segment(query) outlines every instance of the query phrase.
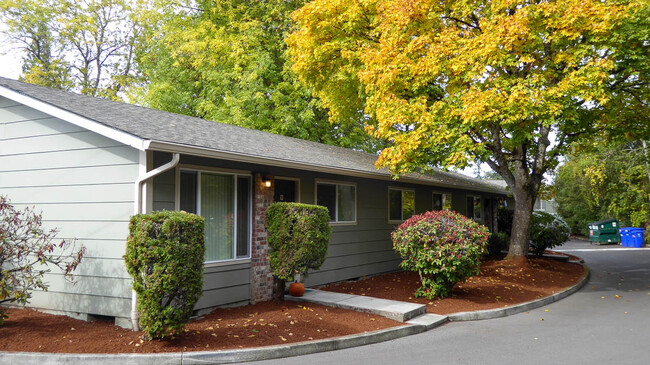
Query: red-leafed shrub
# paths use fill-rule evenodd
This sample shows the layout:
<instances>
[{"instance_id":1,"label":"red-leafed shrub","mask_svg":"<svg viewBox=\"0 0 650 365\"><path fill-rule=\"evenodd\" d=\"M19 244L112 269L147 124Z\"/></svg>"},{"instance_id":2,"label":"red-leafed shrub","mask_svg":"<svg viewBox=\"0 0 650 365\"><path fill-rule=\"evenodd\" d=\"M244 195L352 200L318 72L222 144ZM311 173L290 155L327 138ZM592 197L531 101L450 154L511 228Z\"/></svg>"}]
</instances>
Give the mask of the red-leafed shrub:
<instances>
[{"instance_id":1,"label":"red-leafed shrub","mask_svg":"<svg viewBox=\"0 0 650 365\"><path fill-rule=\"evenodd\" d=\"M466 217L451 211L443 210L429 212L411 217L398 227L392 234L394 249L403 259L401 266L405 270L418 272L420 276L422 285L416 292L416 296L432 299L436 297L444 297L450 295L452 288L455 284L479 273L480 265L480 259L486 250L489 232L487 228Z\"/></svg>"},{"instance_id":2,"label":"red-leafed shrub","mask_svg":"<svg viewBox=\"0 0 650 365\"><path fill-rule=\"evenodd\" d=\"M76 249L74 240L68 240L57 238L58 231L54 229L48 230L42 227L42 215L29 208L18 210L11 203L7 197L0 195L0 326L7 315L3 304L8 303L25 304L29 302L33 291L40 290L47 291L49 284L43 277L52 270L69 278L81 262L86 249L82 246Z\"/></svg>"}]
</instances>

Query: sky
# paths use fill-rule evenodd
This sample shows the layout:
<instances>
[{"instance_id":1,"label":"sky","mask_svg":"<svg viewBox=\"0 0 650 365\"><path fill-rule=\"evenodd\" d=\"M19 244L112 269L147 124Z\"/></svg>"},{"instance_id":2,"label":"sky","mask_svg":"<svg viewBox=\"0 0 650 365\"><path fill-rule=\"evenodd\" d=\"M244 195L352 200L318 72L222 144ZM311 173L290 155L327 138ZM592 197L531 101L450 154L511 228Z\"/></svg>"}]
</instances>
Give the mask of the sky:
<instances>
[{"instance_id":1,"label":"sky","mask_svg":"<svg viewBox=\"0 0 650 365\"><path fill-rule=\"evenodd\" d=\"M17 79L21 73L19 57L17 51L12 49L12 44L6 38L2 33L6 28L5 24L2 22L0 22L0 76L13 79Z\"/></svg>"}]
</instances>

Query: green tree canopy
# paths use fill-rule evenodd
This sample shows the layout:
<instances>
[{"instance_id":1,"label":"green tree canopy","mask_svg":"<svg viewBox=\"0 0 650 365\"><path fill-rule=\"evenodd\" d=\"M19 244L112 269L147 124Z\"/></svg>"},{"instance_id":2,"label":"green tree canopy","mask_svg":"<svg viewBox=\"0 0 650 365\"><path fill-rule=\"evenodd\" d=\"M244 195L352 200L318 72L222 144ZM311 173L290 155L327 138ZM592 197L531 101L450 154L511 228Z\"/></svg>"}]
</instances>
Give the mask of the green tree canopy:
<instances>
[{"instance_id":1,"label":"green tree canopy","mask_svg":"<svg viewBox=\"0 0 650 365\"><path fill-rule=\"evenodd\" d=\"M558 205L558 212L569 224L573 233L588 234L587 223L609 218L617 218L624 226L646 227L650 226L650 157L646 141L624 141L608 143L601 141L577 146L558 169L554 182L555 198Z\"/></svg>"},{"instance_id":2,"label":"green tree canopy","mask_svg":"<svg viewBox=\"0 0 650 365\"><path fill-rule=\"evenodd\" d=\"M628 107L647 108L647 99L639 101L648 92L646 59L650 45L644 37L650 24L646 15L650 6L646 0L621 0L606 2L591 0L524 1L518 0L487 1L483 0L419 1L401 0L314 0L294 14L300 28L288 38L294 69L330 110L334 121L364 120L371 135L390 141L390 146L382 151L378 163L398 174L434 165L463 167L474 160L486 163L508 183L516 202L509 257L521 262L527 255L531 213L545 173L555 168L570 141L606 130L618 132L631 120L619 117L613 110Z\"/></svg>"},{"instance_id":3,"label":"green tree canopy","mask_svg":"<svg viewBox=\"0 0 650 365\"><path fill-rule=\"evenodd\" d=\"M284 39L292 27L291 13L304 4L304 0L285 1L218 0L175 3L161 2L145 15L143 22L149 26L138 52L138 63L143 79L142 102L150 107L324 143L370 151L379 150L377 140L366 134L361 121L331 124L327 112L290 70Z\"/></svg>"},{"instance_id":4,"label":"green tree canopy","mask_svg":"<svg viewBox=\"0 0 650 365\"><path fill-rule=\"evenodd\" d=\"M138 30L137 24L134 20L131 2L124 0L6 0L0 3L0 17L7 25L6 33L19 50L24 54L21 80L53 88L77 91L87 95L104 97L114 99L122 99L120 94L130 83L134 75L133 64L135 41Z\"/></svg>"}]
</instances>

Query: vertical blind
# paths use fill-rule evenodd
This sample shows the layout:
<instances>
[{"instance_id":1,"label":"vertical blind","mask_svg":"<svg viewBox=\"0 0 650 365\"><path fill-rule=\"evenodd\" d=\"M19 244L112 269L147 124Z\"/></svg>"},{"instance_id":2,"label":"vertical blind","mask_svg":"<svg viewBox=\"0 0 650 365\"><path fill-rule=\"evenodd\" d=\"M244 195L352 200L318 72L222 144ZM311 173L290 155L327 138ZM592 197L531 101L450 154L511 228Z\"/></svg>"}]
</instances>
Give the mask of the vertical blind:
<instances>
[{"instance_id":1,"label":"vertical blind","mask_svg":"<svg viewBox=\"0 0 650 365\"><path fill-rule=\"evenodd\" d=\"M234 221L234 182L233 176L205 173L201 173L201 196L200 200L201 214L205 219L206 255L206 261L212 261L232 259L233 257Z\"/></svg>"}]
</instances>

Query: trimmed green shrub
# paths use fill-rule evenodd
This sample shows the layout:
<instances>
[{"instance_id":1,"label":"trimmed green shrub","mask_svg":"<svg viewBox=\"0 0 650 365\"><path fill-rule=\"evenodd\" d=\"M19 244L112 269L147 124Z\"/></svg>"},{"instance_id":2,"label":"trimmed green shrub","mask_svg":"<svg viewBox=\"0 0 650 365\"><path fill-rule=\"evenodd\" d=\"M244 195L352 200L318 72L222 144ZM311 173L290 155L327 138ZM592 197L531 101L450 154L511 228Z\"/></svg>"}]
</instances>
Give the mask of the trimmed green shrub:
<instances>
[{"instance_id":1,"label":"trimmed green shrub","mask_svg":"<svg viewBox=\"0 0 650 365\"><path fill-rule=\"evenodd\" d=\"M203 283L203 265L205 248L204 239L204 219L198 215L182 212L161 211L150 214L141 214L131 217L125 257L126 269L133 278L133 288L137 292L138 302L137 308L140 316L140 325L149 339L160 338L177 332L183 328L192 314L194 306L201 295Z\"/></svg>"},{"instance_id":2,"label":"trimmed green shrub","mask_svg":"<svg viewBox=\"0 0 650 365\"><path fill-rule=\"evenodd\" d=\"M570 229L567 223L557 216L545 212L537 211L533 213L531 220L530 239L530 247L534 255L541 256L545 250L558 246L569 240L570 233Z\"/></svg>"},{"instance_id":3,"label":"trimmed green shrub","mask_svg":"<svg viewBox=\"0 0 650 365\"><path fill-rule=\"evenodd\" d=\"M488 240L487 255L490 256L496 256L500 255L503 250L508 250L509 246L510 237L506 233L502 232L491 233Z\"/></svg>"},{"instance_id":4,"label":"trimmed green shrub","mask_svg":"<svg viewBox=\"0 0 650 365\"><path fill-rule=\"evenodd\" d=\"M487 228L460 214L447 210L429 212L411 217L399 226L392 234L392 238L395 251L402 257L401 268L410 271L415 271L419 273L422 285L414 294L418 297L432 298L449 296L455 284L479 273L481 256L485 253L489 233Z\"/></svg>"},{"instance_id":5,"label":"trimmed green shrub","mask_svg":"<svg viewBox=\"0 0 650 365\"><path fill-rule=\"evenodd\" d=\"M276 298L283 296L283 283L294 279L295 274L305 277L310 269L318 269L326 258L331 229L329 225L329 213L327 208L320 206L296 203L277 202L270 205L266 211L266 228L268 232L267 240L271 250L269 254L270 265L273 275L282 282L279 288L276 284L276 291L282 289L282 293L276 293Z\"/></svg>"}]
</instances>

